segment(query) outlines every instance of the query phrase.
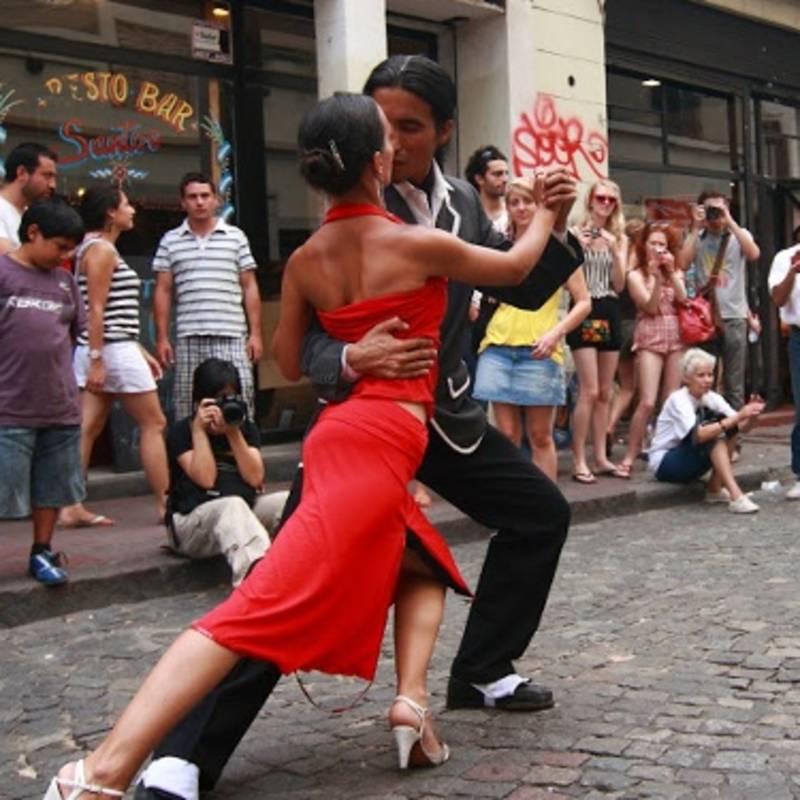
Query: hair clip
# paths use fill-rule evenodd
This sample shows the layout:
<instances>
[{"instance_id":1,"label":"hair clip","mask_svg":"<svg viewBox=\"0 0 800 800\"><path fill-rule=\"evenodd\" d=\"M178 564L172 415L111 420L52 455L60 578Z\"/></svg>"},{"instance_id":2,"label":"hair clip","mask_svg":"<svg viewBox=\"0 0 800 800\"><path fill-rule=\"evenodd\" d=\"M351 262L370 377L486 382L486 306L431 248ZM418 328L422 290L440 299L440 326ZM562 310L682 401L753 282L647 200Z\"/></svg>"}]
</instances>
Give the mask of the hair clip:
<instances>
[{"instance_id":1,"label":"hair clip","mask_svg":"<svg viewBox=\"0 0 800 800\"><path fill-rule=\"evenodd\" d=\"M345 172L345 166L342 158L334 139L330 139L328 144L330 152L336 164L340 171Z\"/></svg>"}]
</instances>

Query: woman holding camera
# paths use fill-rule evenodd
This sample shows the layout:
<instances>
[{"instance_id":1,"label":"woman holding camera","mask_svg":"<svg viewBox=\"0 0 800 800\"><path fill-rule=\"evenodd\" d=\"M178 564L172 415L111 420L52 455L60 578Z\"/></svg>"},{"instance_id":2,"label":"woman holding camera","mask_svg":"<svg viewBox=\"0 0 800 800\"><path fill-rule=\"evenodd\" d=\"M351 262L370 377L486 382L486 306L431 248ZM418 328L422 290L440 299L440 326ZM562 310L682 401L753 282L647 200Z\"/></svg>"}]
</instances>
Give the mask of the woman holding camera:
<instances>
[{"instance_id":1,"label":"woman holding camera","mask_svg":"<svg viewBox=\"0 0 800 800\"><path fill-rule=\"evenodd\" d=\"M683 351L678 320L678 305L686 301L686 293L682 271L677 269L675 260L679 245L679 234L666 223L650 222L645 227L637 244L638 264L628 275L628 290L637 308L637 315L633 348L635 353L639 395L639 403L631 421L627 453L618 468L620 476L629 478L633 464L641 449L647 424L655 408L661 385L661 395L664 399L680 386L680 361Z\"/></svg>"},{"instance_id":2,"label":"woman holding camera","mask_svg":"<svg viewBox=\"0 0 800 800\"><path fill-rule=\"evenodd\" d=\"M583 218L573 231L583 247L585 259L583 267L592 302L591 314L567 336L579 380L579 389L572 422L573 480L586 484L597 482L595 473L623 477L606 454L606 438L609 419L609 402L611 387L617 367L621 343L620 292L624 289L628 247L628 240L625 234L620 190L617 184L608 180L600 180L593 184L586 197L586 210ZM586 443L590 428L593 437L594 471L589 468L586 453Z\"/></svg>"},{"instance_id":3,"label":"woman holding camera","mask_svg":"<svg viewBox=\"0 0 800 800\"><path fill-rule=\"evenodd\" d=\"M166 422L159 403L155 381L161 377L161 369L158 363L138 342L140 332L139 307L140 277L122 258L116 248L116 242L121 233L133 229L135 210L122 190L109 184L89 188L83 196L79 210L87 232L75 256L75 267L78 283L88 316L88 331L80 338L74 354L73 365L82 399L81 454L83 469L87 470L94 443L106 424L114 399L119 399L125 410L137 423L140 436L139 451L143 467L156 499L158 519L163 519L168 481L168 469L163 434ZM90 513L81 503L61 510L60 524L65 527L87 527L109 525L114 522L103 515Z\"/></svg>"}]
</instances>

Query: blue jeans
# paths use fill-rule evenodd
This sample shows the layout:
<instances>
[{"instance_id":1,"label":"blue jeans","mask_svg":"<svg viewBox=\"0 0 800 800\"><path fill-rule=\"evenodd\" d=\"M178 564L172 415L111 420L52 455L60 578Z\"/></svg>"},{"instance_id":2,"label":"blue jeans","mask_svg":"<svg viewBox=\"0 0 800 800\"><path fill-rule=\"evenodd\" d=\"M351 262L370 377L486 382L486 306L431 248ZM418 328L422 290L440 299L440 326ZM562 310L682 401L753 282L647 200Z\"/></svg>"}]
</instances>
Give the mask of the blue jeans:
<instances>
[{"instance_id":1,"label":"blue jeans","mask_svg":"<svg viewBox=\"0 0 800 800\"><path fill-rule=\"evenodd\" d=\"M796 477L800 480L800 328L791 325L788 343L788 352L792 389L795 411L795 421L791 436L791 468Z\"/></svg>"},{"instance_id":2,"label":"blue jeans","mask_svg":"<svg viewBox=\"0 0 800 800\"><path fill-rule=\"evenodd\" d=\"M32 508L59 508L85 499L85 487L80 458L80 425L38 428L0 426L0 518L21 518L29 515Z\"/></svg>"}]
</instances>

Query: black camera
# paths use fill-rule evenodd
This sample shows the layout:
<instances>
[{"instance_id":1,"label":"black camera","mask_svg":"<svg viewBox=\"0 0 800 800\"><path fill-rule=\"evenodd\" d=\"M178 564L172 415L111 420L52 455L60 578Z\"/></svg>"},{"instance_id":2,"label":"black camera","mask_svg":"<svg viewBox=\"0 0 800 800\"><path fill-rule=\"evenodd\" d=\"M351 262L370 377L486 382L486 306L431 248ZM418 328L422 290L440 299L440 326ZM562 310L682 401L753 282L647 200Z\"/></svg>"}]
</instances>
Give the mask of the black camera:
<instances>
[{"instance_id":1,"label":"black camera","mask_svg":"<svg viewBox=\"0 0 800 800\"><path fill-rule=\"evenodd\" d=\"M705 210L705 214L706 220L710 221L714 221L719 219L723 216L723 212L721 208L717 206L706 206Z\"/></svg>"},{"instance_id":2,"label":"black camera","mask_svg":"<svg viewBox=\"0 0 800 800\"><path fill-rule=\"evenodd\" d=\"M216 406L220 408L225 423L229 425L239 425L244 421L247 411L247 406L240 395L232 394L217 398L214 402Z\"/></svg>"}]
</instances>

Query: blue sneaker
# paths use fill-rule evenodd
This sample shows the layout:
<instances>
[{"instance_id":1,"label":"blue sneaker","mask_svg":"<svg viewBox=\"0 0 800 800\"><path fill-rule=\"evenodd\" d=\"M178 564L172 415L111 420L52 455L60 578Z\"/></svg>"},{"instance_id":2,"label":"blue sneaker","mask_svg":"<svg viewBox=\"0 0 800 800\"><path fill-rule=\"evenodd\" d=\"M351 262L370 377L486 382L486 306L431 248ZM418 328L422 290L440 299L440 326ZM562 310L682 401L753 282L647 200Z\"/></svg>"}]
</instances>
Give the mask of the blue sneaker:
<instances>
[{"instance_id":1,"label":"blue sneaker","mask_svg":"<svg viewBox=\"0 0 800 800\"><path fill-rule=\"evenodd\" d=\"M67 573L61 566L61 554L47 550L30 556L29 565L29 574L38 581L47 586L54 586L64 584L67 580Z\"/></svg>"}]
</instances>

